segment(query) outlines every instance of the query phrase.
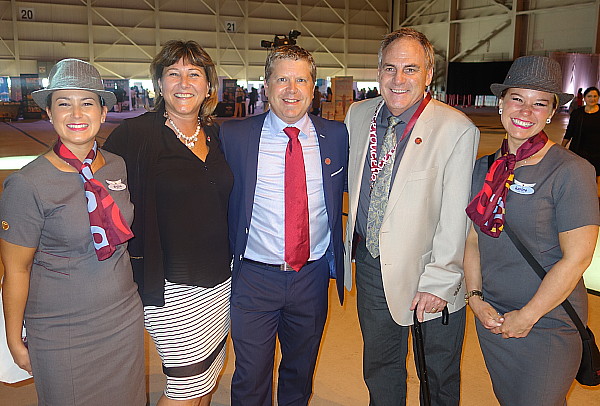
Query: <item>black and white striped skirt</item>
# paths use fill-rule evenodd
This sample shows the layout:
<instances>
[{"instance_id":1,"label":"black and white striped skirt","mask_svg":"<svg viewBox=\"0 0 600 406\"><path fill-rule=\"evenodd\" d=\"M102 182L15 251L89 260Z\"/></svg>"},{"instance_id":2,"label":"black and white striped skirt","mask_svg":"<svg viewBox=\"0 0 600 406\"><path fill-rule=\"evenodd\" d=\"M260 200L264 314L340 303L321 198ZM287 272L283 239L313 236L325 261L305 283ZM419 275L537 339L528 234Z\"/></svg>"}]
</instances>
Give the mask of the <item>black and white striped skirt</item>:
<instances>
[{"instance_id":1,"label":"black and white striped skirt","mask_svg":"<svg viewBox=\"0 0 600 406\"><path fill-rule=\"evenodd\" d=\"M167 384L164 392L166 397L177 400L191 399L203 396L211 392L225 361L226 341L230 324L229 304L231 287L231 278L212 288L207 288L177 284L165 280L165 305L161 307L149 306L144 307L145 319L145 327L153 339L163 363L163 371L167 377Z\"/></svg>"}]
</instances>

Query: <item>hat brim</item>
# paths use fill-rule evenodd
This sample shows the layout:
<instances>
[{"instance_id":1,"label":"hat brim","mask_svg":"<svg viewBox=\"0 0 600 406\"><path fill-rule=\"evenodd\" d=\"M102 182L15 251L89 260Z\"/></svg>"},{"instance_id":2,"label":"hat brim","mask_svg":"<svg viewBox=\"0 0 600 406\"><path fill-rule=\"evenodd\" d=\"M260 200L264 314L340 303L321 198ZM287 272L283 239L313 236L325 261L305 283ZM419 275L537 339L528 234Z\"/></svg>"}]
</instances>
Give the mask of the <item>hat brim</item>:
<instances>
[{"instance_id":1,"label":"hat brim","mask_svg":"<svg viewBox=\"0 0 600 406\"><path fill-rule=\"evenodd\" d=\"M93 89L82 88L76 87L78 88L43 89L32 92L31 95L33 99L38 105L38 106L44 110L48 107L47 104L48 95L55 91L60 90L83 90L92 92L100 96L104 100L104 104L109 111L117 102L115 94L110 91Z\"/></svg>"},{"instance_id":2,"label":"hat brim","mask_svg":"<svg viewBox=\"0 0 600 406\"><path fill-rule=\"evenodd\" d=\"M501 98L502 92L509 88L521 88L547 92L547 90L534 86L523 85L513 86L495 83L490 86L491 91L496 97ZM574 95L567 93L555 93L558 97L559 101L559 107L567 103L573 99Z\"/></svg>"}]
</instances>

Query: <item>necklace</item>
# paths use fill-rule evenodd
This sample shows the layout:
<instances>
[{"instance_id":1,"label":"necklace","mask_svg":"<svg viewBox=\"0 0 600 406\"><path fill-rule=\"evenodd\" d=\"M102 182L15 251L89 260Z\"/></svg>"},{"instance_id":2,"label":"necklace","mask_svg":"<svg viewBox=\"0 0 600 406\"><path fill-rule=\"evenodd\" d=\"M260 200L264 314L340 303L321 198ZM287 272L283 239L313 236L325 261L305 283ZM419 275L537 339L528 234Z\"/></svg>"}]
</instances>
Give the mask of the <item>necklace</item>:
<instances>
[{"instance_id":1,"label":"necklace","mask_svg":"<svg viewBox=\"0 0 600 406\"><path fill-rule=\"evenodd\" d=\"M182 131L177 127L173 121L165 111L165 114L169 122L175 131L177 138L181 140L189 149L194 149L195 144L198 140L198 136L201 129L200 121L198 118L198 123L195 131L193 135L188 137L189 136L184 135Z\"/></svg>"},{"instance_id":2,"label":"necklace","mask_svg":"<svg viewBox=\"0 0 600 406\"><path fill-rule=\"evenodd\" d=\"M539 152L539 151L537 152L531 156L527 158L520 161L520 163L519 167L525 166L527 164L528 160L530 160L536 156Z\"/></svg>"}]
</instances>

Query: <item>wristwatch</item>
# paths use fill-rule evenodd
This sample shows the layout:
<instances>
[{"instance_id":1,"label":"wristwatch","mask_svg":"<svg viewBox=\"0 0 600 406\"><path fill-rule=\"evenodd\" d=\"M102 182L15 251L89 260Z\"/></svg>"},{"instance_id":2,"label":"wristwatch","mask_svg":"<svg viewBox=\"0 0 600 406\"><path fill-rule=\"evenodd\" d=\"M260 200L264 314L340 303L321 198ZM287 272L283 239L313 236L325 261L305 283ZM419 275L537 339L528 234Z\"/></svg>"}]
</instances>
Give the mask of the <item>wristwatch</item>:
<instances>
[{"instance_id":1,"label":"wristwatch","mask_svg":"<svg viewBox=\"0 0 600 406\"><path fill-rule=\"evenodd\" d=\"M478 296L482 299L480 300L484 300L483 294L482 291L478 290L472 290L464 294L465 303L468 304L469 302L469 298L473 297L474 296Z\"/></svg>"}]
</instances>

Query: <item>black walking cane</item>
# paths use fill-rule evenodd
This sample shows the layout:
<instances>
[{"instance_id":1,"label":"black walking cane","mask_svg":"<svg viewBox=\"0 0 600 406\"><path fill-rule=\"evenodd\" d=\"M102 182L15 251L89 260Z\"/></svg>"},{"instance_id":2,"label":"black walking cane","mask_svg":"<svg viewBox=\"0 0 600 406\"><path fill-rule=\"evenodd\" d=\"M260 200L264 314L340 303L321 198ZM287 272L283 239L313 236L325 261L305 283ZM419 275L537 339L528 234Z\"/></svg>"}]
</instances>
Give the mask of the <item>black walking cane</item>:
<instances>
[{"instance_id":1,"label":"black walking cane","mask_svg":"<svg viewBox=\"0 0 600 406\"><path fill-rule=\"evenodd\" d=\"M420 381L420 392L421 406L431 406L431 396L429 386L425 356L423 336L421 323L417 317L417 309L415 308L413 315L413 324L412 328L414 347L414 355L417 374ZM446 305L442 311L442 324L447 325L448 323L449 313Z\"/></svg>"}]
</instances>

